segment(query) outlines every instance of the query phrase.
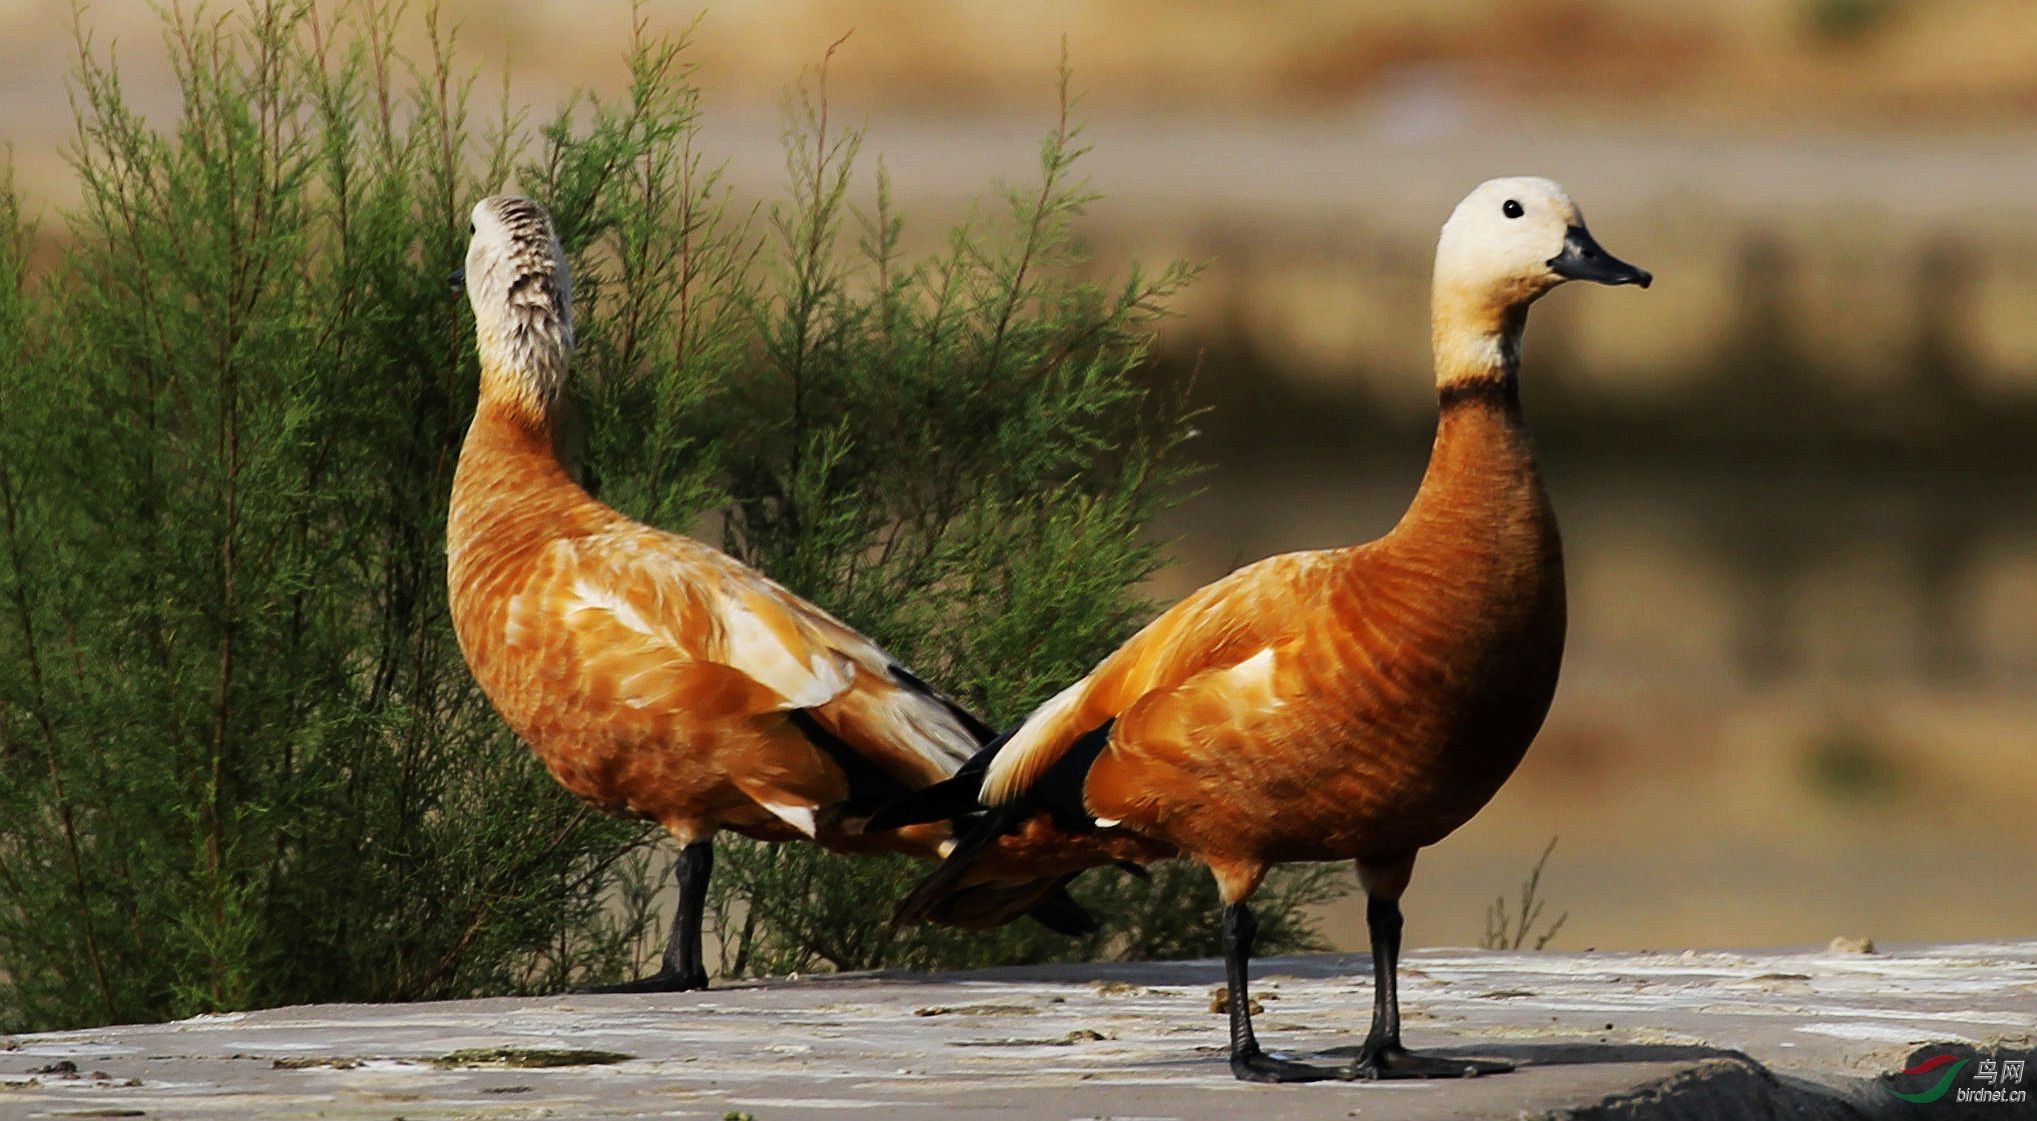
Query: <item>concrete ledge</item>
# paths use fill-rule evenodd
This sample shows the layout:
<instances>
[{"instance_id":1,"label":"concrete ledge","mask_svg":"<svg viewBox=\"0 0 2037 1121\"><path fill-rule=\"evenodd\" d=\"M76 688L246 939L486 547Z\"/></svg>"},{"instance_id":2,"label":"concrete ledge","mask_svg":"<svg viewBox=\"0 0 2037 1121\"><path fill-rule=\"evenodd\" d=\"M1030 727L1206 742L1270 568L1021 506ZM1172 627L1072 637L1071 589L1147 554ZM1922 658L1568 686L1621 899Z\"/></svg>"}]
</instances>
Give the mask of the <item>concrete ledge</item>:
<instances>
[{"instance_id":1,"label":"concrete ledge","mask_svg":"<svg viewBox=\"0 0 2037 1121\"><path fill-rule=\"evenodd\" d=\"M1358 1117L1631 1119L1961 1117L2037 1116L2031 1104L1907 1104L1874 1080L1938 1052L2028 1059L2037 1033L2037 941L1903 947L1885 953L1511 953L1430 950L1407 955L1402 981L1408 1040L1416 1048L1511 1059L1519 1071L1463 1082L1249 1086L1233 1082L1224 1061L1224 1019L1209 1009L1222 969L1214 962L1021 968L939 976L859 975L764 983L678 996L568 996L395 1006L315 1006L201 1017L181 1022L29 1035L0 1040L0 1119L59 1117L441 1119L718 1117L747 1113L759 1121L807 1118L1210 1118L1248 1110L1254 1121ZM1273 1051L1348 1054L1369 1018L1369 963L1358 954L1268 959L1255 970L1261 1040ZM2037 1100L2037 1071L2027 1070L2019 1087ZM1897 1085L1913 1092L1930 1081L1915 1075Z\"/></svg>"}]
</instances>

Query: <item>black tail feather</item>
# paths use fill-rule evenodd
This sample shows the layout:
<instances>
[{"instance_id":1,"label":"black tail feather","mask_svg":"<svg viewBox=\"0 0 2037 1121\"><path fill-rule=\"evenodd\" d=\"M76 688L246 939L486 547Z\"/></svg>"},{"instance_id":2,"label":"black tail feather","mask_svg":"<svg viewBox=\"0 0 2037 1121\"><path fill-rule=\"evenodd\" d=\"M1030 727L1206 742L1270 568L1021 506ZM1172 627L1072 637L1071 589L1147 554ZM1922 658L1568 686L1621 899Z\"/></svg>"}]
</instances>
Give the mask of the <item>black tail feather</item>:
<instances>
[{"instance_id":1,"label":"black tail feather","mask_svg":"<svg viewBox=\"0 0 2037 1121\"><path fill-rule=\"evenodd\" d=\"M787 713L788 720L812 744L829 757L844 774L848 789L848 797L841 810L845 816L860 816L896 802L910 793L907 786L826 727L807 709L794 709Z\"/></svg>"},{"instance_id":2,"label":"black tail feather","mask_svg":"<svg viewBox=\"0 0 2037 1121\"><path fill-rule=\"evenodd\" d=\"M1112 718L1074 740L1062 755L1042 773L1022 799L1023 804L1049 809L1058 827L1073 832L1093 831L1097 825L1086 807L1084 789L1088 772L1108 742L1116 718Z\"/></svg>"},{"instance_id":3,"label":"black tail feather","mask_svg":"<svg viewBox=\"0 0 2037 1121\"><path fill-rule=\"evenodd\" d=\"M990 813L959 838L954 849L899 903L890 925L895 929L925 919L941 900L955 889L971 865L1003 835L1015 828L1023 819L1023 814L1010 808L1001 808Z\"/></svg>"},{"instance_id":4,"label":"black tail feather","mask_svg":"<svg viewBox=\"0 0 2037 1121\"><path fill-rule=\"evenodd\" d=\"M1074 878L1074 873L1064 877L1040 903L1027 914L1052 932L1070 937L1078 937L1096 933L1101 929L1101 924L1068 893L1066 884Z\"/></svg>"},{"instance_id":5,"label":"black tail feather","mask_svg":"<svg viewBox=\"0 0 2037 1121\"><path fill-rule=\"evenodd\" d=\"M1016 803L992 808L963 828L958 825L955 849L899 904L892 921L893 929L931 917L944 897L957 890L965 873L998 838L1019 829L1030 816L1043 809L1051 813L1058 828L1080 832L1097 828L1082 802L1082 786L1088 770L1106 744L1115 719L1111 719L1079 738ZM975 797L991 759L1016 730L1016 726L983 749L950 778L884 808L870 823L894 828L911 822L961 818L953 809L960 804L953 789L930 795L942 786L958 785L970 793L964 813L983 808Z\"/></svg>"},{"instance_id":6,"label":"black tail feather","mask_svg":"<svg viewBox=\"0 0 2037 1121\"><path fill-rule=\"evenodd\" d=\"M919 790L908 793L880 807L865 825L865 831L881 831L944 820L957 822L984 809L978 798L983 778L997 753L1021 725L1017 724L986 743L951 776Z\"/></svg>"},{"instance_id":7,"label":"black tail feather","mask_svg":"<svg viewBox=\"0 0 2037 1121\"><path fill-rule=\"evenodd\" d=\"M868 819L864 827L866 833L897 829L906 826L961 818L983 809L978 800L981 778L980 774L959 773L946 779L888 802Z\"/></svg>"}]
</instances>

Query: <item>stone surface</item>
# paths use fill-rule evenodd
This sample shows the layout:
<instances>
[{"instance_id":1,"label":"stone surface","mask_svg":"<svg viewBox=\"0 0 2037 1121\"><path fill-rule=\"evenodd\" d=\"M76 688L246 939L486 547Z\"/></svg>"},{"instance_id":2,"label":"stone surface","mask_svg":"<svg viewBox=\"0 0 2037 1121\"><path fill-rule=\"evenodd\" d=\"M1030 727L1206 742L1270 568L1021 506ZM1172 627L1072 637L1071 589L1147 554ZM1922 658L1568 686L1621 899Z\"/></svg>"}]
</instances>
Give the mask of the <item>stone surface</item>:
<instances>
[{"instance_id":1,"label":"stone surface","mask_svg":"<svg viewBox=\"0 0 2037 1121\"><path fill-rule=\"evenodd\" d=\"M59 1117L443 1119L719 1117L745 1113L759 1121L807 1118L1212 1118L1248 1112L1253 1121L1332 1118L2032 1117L2030 1104L1907 1106L1873 1080L1941 1050L2027 1058L2037 1033L2037 941L1892 948L1882 953L1561 953L1413 952L1403 964L1403 1005L1412 1047L1513 1060L1517 1072L1461 1082L1249 1086L1232 1081L1224 1060L1225 1020L1208 1009L1222 969L1214 962L1024 968L938 976L860 975L784 981L670 996L568 996L392 1006L318 1006L200 1017L180 1022L27 1035L0 1040L0 1119ZM1332 1052L1356 1043L1369 1018L1369 965L1361 954L1267 959L1254 971L1261 1040L1276 1053ZM470 1065L433 1065L456 1051ZM2019 1088L2037 1093L2036 1071Z\"/></svg>"}]
</instances>

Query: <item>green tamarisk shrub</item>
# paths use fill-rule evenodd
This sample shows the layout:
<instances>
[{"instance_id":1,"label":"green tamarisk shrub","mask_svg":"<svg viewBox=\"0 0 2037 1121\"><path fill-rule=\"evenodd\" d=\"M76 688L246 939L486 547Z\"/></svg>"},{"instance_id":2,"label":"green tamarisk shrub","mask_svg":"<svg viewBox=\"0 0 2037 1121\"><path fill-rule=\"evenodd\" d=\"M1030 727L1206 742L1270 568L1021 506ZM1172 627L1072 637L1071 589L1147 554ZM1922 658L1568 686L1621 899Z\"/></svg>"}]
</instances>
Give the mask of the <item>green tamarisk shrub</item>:
<instances>
[{"instance_id":1,"label":"green tamarisk shrub","mask_svg":"<svg viewBox=\"0 0 2037 1121\"><path fill-rule=\"evenodd\" d=\"M446 616L443 531L451 475L476 387L470 320L444 275L464 254L467 208L508 185L549 205L575 265L580 467L600 496L638 518L707 536L860 627L994 721L1010 720L1087 668L1149 611L1137 588L1162 560L1143 532L1180 478L1186 411L1144 373L1153 324L1190 269L1094 280L1071 225L1087 200L1067 106L1043 145L1039 178L913 258L882 176L867 207L853 206L858 135L829 128L820 83L794 102L786 138L788 191L775 206L737 201L702 150L687 42L635 26L622 94L579 97L536 126L507 104L476 110L477 76L453 63L453 35L427 11L420 55L397 49L405 12L376 0L339 8L261 0L241 10L166 14L164 37L182 97L174 118L144 115L87 32L78 34L76 204L44 233L0 184L0 1031L139 1020L288 1002L421 999L554 988L634 974L658 947L669 856L646 826L601 817L566 795L502 726L468 677ZM1169 956L1214 951L1214 893L1200 869L1160 868L1150 884L1099 871L1077 883L1108 929L1076 942L1021 924L987 935L887 927L891 903L925 866L724 839L712 906L727 971L956 965L1090 955ZM1268 886L1263 945L1312 945L1301 910L1333 889L1307 871Z\"/></svg>"}]
</instances>

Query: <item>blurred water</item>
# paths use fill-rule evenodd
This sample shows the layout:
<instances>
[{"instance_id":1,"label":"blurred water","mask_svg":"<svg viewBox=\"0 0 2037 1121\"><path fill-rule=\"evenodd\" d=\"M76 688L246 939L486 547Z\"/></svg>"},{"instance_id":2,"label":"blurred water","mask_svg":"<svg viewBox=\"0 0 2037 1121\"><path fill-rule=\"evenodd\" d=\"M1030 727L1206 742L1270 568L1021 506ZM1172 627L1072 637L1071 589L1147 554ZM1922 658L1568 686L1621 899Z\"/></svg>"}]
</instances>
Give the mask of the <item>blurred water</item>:
<instances>
[{"instance_id":1,"label":"blurred water","mask_svg":"<svg viewBox=\"0 0 2037 1121\"><path fill-rule=\"evenodd\" d=\"M1514 892L1550 836L1562 837L1543 882L1549 913L1570 912L1558 948L1818 944L1842 932L1890 941L2022 935L2037 927L2037 816L2028 812L2037 748L2037 374L2037 208L2026 188L2037 139L2025 130L1923 134L1871 130L1725 131L1601 116L1590 121L1433 99L1417 114L1357 111L1343 117L1114 119L1098 122L1091 172L1108 195L1085 226L1104 272L1179 255L1209 266L1163 329L1164 377L1194 377L1203 434L1191 451L1211 468L1161 529L1181 561L1153 586L1166 601L1244 562L1284 550L1362 542L1390 527L1419 480L1434 419L1427 356L1427 274L1435 228L1460 192L1488 174L1533 170L1567 182L1608 249L1657 272L1651 291L1567 289L1535 308L1522 390L1567 538L1572 643L1551 720L1519 773L1481 817L1423 857L1409 901L1412 943L1475 943L1493 897ZM1023 176L1013 119L879 123L872 128L903 190L933 201L988 170ZM1362 943L1360 912L1347 903L1328 915L1340 945Z\"/></svg>"},{"instance_id":2,"label":"blurred water","mask_svg":"<svg viewBox=\"0 0 2037 1121\"><path fill-rule=\"evenodd\" d=\"M2037 468L2024 453L2029 403L1967 399L1946 359L1913 370L1915 385L1936 386L1941 410L1912 405L1915 424L1886 424L1835 394L1836 376L1812 363L1777 370L1774 325L1710 360L1722 373L1644 405L1578 392L1562 348L1531 343L1523 394L1565 537L1572 619L1564 678L1547 726L1519 773L1480 818L1423 857L1410 898L1409 939L1422 944L1476 943L1493 897L1514 892L1550 836L1562 838L1543 883L1549 919L1568 911L1558 948L1818 944L1843 931L1888 941L2021 935L2037 924L2037 820L2028 813L2037 731ZM1390 526L1420 481L1433 412L1336 384L1316 384L1251 358L1249 338L1183 343L1202 357L1206 476L1163 526L1182 562L1154 585L1164 600L1261 555L1369 540ZM1339 945L1363 944L1362 912L1346 902L1327 916ZM1732 390L1759 381L1760 408ZM1426 392L1419 367L1403 376Z\"/></svg>"}]
</instances>

